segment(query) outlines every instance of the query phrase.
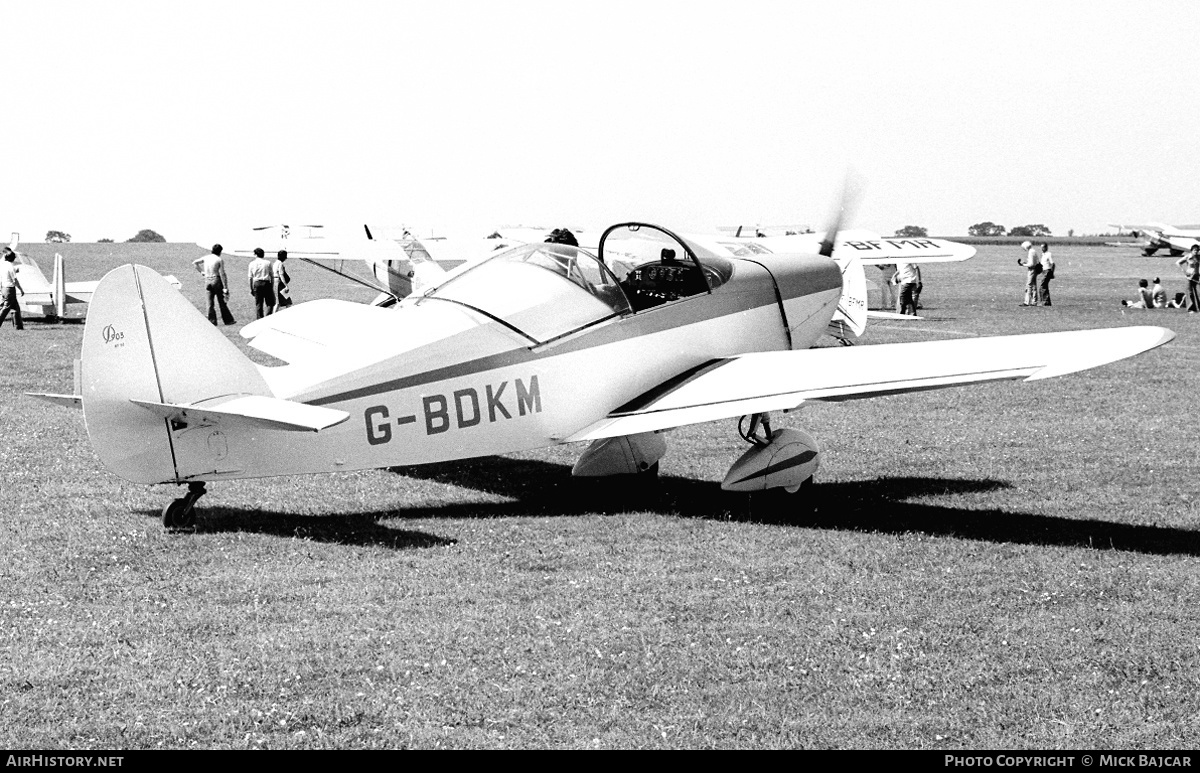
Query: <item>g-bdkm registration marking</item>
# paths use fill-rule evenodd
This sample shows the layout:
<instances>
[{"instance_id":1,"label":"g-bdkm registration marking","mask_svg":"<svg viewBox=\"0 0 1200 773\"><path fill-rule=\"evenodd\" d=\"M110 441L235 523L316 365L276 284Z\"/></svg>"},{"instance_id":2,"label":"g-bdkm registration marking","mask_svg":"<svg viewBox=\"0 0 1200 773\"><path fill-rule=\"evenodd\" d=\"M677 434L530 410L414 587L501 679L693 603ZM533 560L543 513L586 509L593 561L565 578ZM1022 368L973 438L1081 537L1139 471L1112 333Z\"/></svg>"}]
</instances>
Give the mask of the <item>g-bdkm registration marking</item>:
<instances>
[{"instance_id":1,"label":"g-bdkm registration marking","mask_svg":"<svg viewBox=\"0 0 1200 773\"><path fill-rule=\"evenodd\" d=\"M455 429L465 429L491 423L514 418L513 414L505 400L509 381L502 381L498 385L486 384L482 390L472 387L456 390L449 394L433 394L422 396L422 411L426 435L435 435ZM365 408L364 419L367 440L372 446L390 442L393 436L389 407L383 404ZM515 386L508 396L510 400L515 397L515 407L518 417L543 411L537 375L531 375L527 384L522 378L515 379ZM395 418L394 423L398 426L417 423L417 414L405 414Z\"/></svg>"}]
</instances>

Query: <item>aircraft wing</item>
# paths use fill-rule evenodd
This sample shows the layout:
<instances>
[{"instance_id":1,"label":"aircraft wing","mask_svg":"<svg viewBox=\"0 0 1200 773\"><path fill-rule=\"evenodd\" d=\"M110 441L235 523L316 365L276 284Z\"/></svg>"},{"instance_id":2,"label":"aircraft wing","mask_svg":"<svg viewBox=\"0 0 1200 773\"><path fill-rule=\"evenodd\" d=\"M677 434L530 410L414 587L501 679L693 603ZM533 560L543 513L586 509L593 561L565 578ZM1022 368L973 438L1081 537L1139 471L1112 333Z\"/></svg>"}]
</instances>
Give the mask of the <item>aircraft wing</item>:
<instances>
[{"instance_id":1,"label":"aircraft wing","mask_svg":"<svg viewBox=\"0 0 1200 773\"><path fill-rule=\"evenodd\" d=\"M92 281L70 282L65 283L66 302L71 303L89 303L99 281ZM178 280L175 283L178 288Z\"/></svg>"},{"instance_id":2,"label":"aircraft wing","mask_svg":"<svg viewBox=\"0 0 1200 773\"><path fill-rule=\"evenodd\" d=\"M883 237L872 239L846 238L841 233L835 244L835 259L847 253L855 254L864 265L892 264L906 262L921 263L958 262L972 258L978 250L972 246L943 239L921 238Z\"/></svg>"},{"instance_id":3,"label":"aircraft wing","mask_svg":"<svg viewBox=\"0 0 1200 773\"><path fill-rule=\"evenodd\" d=\"M943 239L923 237L883 237L873 232L862 229L839 230L834 243L834 260L848 260L852 254L864 265L894 264L903 262L918 263L957 262L972 258L978 252L974 246ZM734 256L750 257L756 252L781 253L816 253L825 237L824 231L814 233L759 237L692 237L711 249L714 245Z\"/></svg>"},{"instance_id":4,"label":"aircraft wing","mask_svg":"<svg viewBox=\"0 0 1200 773\"><path fill-rule=\"evenodd\" d=\"M247 258L254 258L254 247L263 247L269 260L274 260L279 249L287 249L289 258L295 258L322 261L353 259L343 251L331 246L306 244L301 244L299 239L289 243L264 242L253 246L240 245L223 249L223 255Z\"/></svg>"},{"instance_id":5,"label":"aircraft wing","mask_svg":"<svg viewBox=\"0 0 1200 773\"><path fill-rule=\"evenodd\" d=\"M648 432L759 412L793 409L806 400L840 401L998 380L1039 380L1103 365L1161 346L1176 337L1172 331L1159 327L1144 326L1021 335L756 353L713 360L669 380L610 413L607 417L563 439L572 442Z\"/></svg>"},{"instance_id":6,"label":"aircraft wing","mask_svg":"<svg viewBox=\"0 0 1200 773\"><path fill-rule=\"evenodd\" d=\"M880 310L871 310L867 312L868 318L877 319L884 319L898 321L906 321L921 320L925 317L903 314Z\"/></svg>"},{"instance_id":7,"label":"aircraft wing","mask_svg":"<svg viewBox=\"0 0 1200 773\"><path fill-rule=\"evenodd\" d=\"M1119 231L1131 231L1143 234L1148 234L1160 235L1166 232L1175 230L1174 226L1159 222L1160 223L1114 223L1108 225L1119 229Z\"/></svg>"}]
</instances>

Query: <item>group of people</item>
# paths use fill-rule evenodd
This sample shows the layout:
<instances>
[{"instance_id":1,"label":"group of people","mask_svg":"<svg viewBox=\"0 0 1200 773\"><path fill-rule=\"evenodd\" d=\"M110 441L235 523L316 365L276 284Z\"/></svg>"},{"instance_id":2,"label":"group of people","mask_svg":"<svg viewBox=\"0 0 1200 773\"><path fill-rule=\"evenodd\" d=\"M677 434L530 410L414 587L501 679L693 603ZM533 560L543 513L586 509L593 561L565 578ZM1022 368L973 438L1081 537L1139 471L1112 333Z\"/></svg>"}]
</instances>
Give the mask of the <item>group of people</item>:
<instances>
[{"instance_id":1,"label":"group of people","mask_svg":"<svg viewBox=\"0 0 1200 773\"><path fill-rule=\"evenodd\" d=\"M255 248L254 257L248 268L249 292L255 303L257 318L262 318L292 304L289 286L291 281L286 269L287 250L279 250L275 262L267 261L263 248ZM217 325L217 310L219 309L222 323L232 326L236 321L228 308L229 284L225 270L222 244L214 244L210 254L193 261L194 268L204 277L207 300L207 316L212 325Z\"/></svg>"},{"instance_id":2,"label":"group of people","mask_svg":"<svg viewBox=\"0 0 1200 773\"><path fill-rule=\"evenodd\" d=\"M1026 253L1026 257L1018 259L1018 263L1027 269L1027 278L1024 299L1020 305L1025 307L1038 306L1051 306L1050 281L1055 277L1055 263L1051 252L1047 243L1042 243L1039 247L1028 241L1023 241L1021 247Z\"/></svg>"},{"instance_id":3,"label":"group of people","mask_svg":"<svg viewBox=\"0 0 1200 773\"><path fill-rule=\"evenodd\" d=\"M920 307L920 293L924 289L919 265L913 263L879 264L878 269L882 272L881 293L881 307L885 309L895 307L898 313L915 315ZM893 293L892 285L896 285L898 292Z\"/></svg>"},{"instance_id":4,"label":"group of people","mask_svg":"<svg viewBox=\"0 0 1200 773\"><path fill-rule=\"evenodd\" d=\"M1161 308L1178 308L1183 305L1180 298L1168 300L1159 278L1155 278L1152 288L1146 279L1140 279L1138 285L1138 297L1135 301L1122 300L1120 305L1132 308L1146 309Z\"/></svg>"},{"instance_id":5,"label":"group of people","mask_svg":"<svg viewBox=\"0 0 1200 773\"><path fill-rule=\"evenodd\" d=\"M1183 267L1188 286L1186 293L1177 293L1174 299L1169 300L1159 278L1154 278L1152 288L1146 279L1139 280L1138 296L1134 301L1122 300L1121 305L1125 307L1143 309L1174 308L1186 308L1189 313L1197 313L1200 309L1200 245L1193 245L1187 253L1176 262Z\"/></svg>"}]
</instances>

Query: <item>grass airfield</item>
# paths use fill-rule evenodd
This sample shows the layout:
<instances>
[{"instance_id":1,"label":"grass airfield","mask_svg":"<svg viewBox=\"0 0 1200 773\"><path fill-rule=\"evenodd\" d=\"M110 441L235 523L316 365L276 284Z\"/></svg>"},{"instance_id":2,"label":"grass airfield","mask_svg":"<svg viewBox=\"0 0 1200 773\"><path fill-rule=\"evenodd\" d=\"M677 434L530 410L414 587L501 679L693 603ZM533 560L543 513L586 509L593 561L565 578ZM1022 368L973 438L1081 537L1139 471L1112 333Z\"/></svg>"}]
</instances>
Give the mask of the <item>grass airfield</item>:
<instances>
[{"instance_id":1,"label":"grass airfield","mask_svg":"<svg viewBox=\"0 0 1200 773\"><path fill-rule=\"evenodd\" d=\"M1003 383L806 407L774 422L808 427L826 446L814 514L801 517L718 489L727 467L745 449L731 421L674 430L658 489L636 497L571 481L568 472L583 445L452 464L209 485L194 533L165 533L158 514L178 489L129 484L103 471L90 446L80 413L24 397L25 391L70 391L83 325L28 322L24 334L0 327L0 745L11 748L708 748L1193 749L1200 743L1200 463L1197 459L1200 315L1121 309L1141 278L1162 277L1171 295L1185 286L1173 259L1140 257L1135 248L1059 246L1052 308L1019 309L1024 280L1017 247L983 246L971 262L924 267L923 320L873 323L863 344L1139 324L1170 326L1179 338L1156 351L1091 371L1029 384ZM69 279L93 279L122 262L139 262L180 278L185 296L203 308L203 284L189 263L205 251L186 244L23 245L48 273L55 250L64 253ZM296 301L329 296L369 302L373 292L292 260ZM230 258L233 310L240 324L253 318L243 260Z\"/></svg>"}]
</instances>

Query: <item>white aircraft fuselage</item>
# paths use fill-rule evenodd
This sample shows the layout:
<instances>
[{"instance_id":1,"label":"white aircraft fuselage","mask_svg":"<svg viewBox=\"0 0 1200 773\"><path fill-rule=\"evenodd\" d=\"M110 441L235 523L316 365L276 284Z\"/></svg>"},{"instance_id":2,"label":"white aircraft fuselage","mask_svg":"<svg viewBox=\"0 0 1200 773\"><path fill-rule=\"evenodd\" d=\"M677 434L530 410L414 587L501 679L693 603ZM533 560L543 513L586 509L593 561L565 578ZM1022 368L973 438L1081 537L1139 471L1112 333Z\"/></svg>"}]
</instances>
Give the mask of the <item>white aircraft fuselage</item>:
<instances>
[{"instance_id":1,"label":"white aircraft fuselage","mask_svg":"<svg viewBox=\"0 0 1200 773\"><path fill-rule=\"evenodd\" d=\"M508 325L485 310L435 296L414 296L389 309L321 301L294 307L245 327L246 337L303 337L310 321L327 330L337 329L333 316L356 306L355 336L342 338L337 346L317 345L283 367L255 367L208 335L213 351L186 353L176 362L166 343L151 346L151 341L187 340L214 331L202 317L158 306L181 299L162 290L144 268L122 267L105 279L112 291L97 295L83 346L83 402L90 435L105 464L124 478L143 483L213 480L386 467L514 452L560 443L670 378L718 358L751 352L808 348L824 334L842 293L841 269L829 258L811 255L761 255L751 259L725 259L730 277L716 288L619 314L576 285L537 266L526 274L546 287L524 287L525 292L566 292L549 303L507 314ZM193 412L193 417L166 421L129 400L180 405L234 390L344 412L347 420L317 433L280 429ZM129 334L115 349L109 330L137 329L142 314L128 298L140 292L150 320L163 319L164 331L143 336L145 348ZM209 385L214 373L236 374L234 387ZM490 286L497 297L522 290ZM188 330L171 330L182 319L191 323ZM123 399L114 400L107 387L118 388Z\"/></svg>"}]
</instances>

